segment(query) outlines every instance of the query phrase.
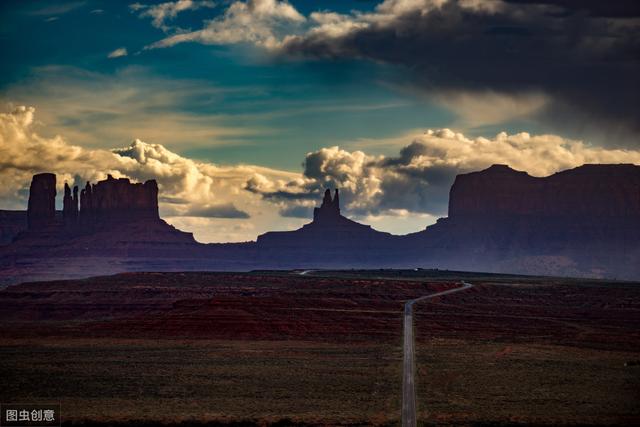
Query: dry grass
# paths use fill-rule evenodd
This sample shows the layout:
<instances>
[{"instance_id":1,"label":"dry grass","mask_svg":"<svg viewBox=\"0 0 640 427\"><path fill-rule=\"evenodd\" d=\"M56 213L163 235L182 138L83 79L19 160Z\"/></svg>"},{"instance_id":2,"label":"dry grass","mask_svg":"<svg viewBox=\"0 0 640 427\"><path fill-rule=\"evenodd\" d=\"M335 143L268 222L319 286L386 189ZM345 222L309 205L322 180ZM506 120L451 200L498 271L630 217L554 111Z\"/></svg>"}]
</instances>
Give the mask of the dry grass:
<instances>
[{"instance_id":1,"label":"dry grass","mask_svg":"<svg viewBox=\"0 0 640 427\"><path fill-rule=\"evenodd\" d=\"M595 424L599 425L618 424L640 424L640 367L624 367L625 362L638 359L639 354L549 345L496 343L445 339L434 339L429 342L418 344L416 352L418 373L417 385L419 417L424 424L514 423L555 425L562 424Z\"/></svg>"},{"instance_id":2,"label":"dry grass","mask_svg":"<svg viewBox=\"0 0 640 427\"><path fill-rule=\"evenodd\" d=\"M401 351L399 346L367 344L353 346L293 341L240 341L106 340L50 339L44 343L22 340L5 341L0 348L0 370L3 381L0 401L42 402L61 401L63 420L123 421L148 420L164 422L189 420L202 421L258 420L263 423L287 418L295 422L392 424L397 422L400 407Z\"/></svg>"},{"instance_id":3,"label":"dry grass","mask_svg":"<svg viewBox=\"0 0 640 427\"><path fill-rule=\"evenodd\" d=\"M400 415L402 310L404 301L451 286L453 281L432 283L410 280L316 277L294 275L232 274L146 274L122 275L78 281L27 284L0 291L0 402L61 402L64 420L129 424L185 422L182 427L247 421L264 425L288 418L292 423L323 424L398 424ZM530 278L525 282L479 283L472 289L419 303L415 314L419 416L423 424L451 425L558 424L640 424L640 366L624 366L626 361L640 361L640 287L633 284L561 282Z\"/></svg>"}]
</instances>

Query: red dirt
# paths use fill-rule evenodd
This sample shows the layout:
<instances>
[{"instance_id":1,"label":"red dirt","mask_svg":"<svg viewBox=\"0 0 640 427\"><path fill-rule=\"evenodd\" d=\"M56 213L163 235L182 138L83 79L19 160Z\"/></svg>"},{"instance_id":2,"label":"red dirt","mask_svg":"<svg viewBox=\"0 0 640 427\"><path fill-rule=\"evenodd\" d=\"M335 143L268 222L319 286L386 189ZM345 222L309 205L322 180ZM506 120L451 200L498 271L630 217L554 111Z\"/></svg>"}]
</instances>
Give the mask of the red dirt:
<instances>
[{"instance_id":1,"label":"red dirt","mask_svg":"<svg viewBox=\"0 0 640 427\"><path fill-rule=\"evenodd\" d=\"M402 307L405 300L444 289L455 284L428 284L411 281L359 280L326 278L292 275L219 274L211 273L128 273L84 280L29 283L10 287L0 293L0 337L57 336L158 338L259 339L312 339L349 341L372 340L400 340Z\"/></svg>"},{"instance_id":2,"label":"red dirt","mask_svg":"<svg viewBox=\"0 0 640 427\"><path fill-rule=\"evenodd\" d=\"M425 281L314 277L290 274L172 273L129 273L81 280L29 283L12 286L0 292L0 339L45 336L146 338L171 338L273 340L303 339L325 341L374 341L401 342L401 311L404 301L458 285L454 280L444 283L429 283ZM566 282L551 284L541 279L524 285L486 284L478 283L472 289L419 303L415 308L417 341L441 338L558 344L582 347L640 351L640 287L633 285Z\"/></svg>"},{"instance_id":3,"label":"red dirt","mask_svg":"<svg viewBox=\"0 0 640 427\"><path fill-rule=\"evenodd\" d=\"M488 340L511 342L529 342L568 345L593 348L639 351L640 346L640 286L633 284L595 284L565 283L567 284L510 286L490 284L478 285L467 291L427 301L416 307L417 340L424 341L437 337Z\"/></svg>"}]
</instances>

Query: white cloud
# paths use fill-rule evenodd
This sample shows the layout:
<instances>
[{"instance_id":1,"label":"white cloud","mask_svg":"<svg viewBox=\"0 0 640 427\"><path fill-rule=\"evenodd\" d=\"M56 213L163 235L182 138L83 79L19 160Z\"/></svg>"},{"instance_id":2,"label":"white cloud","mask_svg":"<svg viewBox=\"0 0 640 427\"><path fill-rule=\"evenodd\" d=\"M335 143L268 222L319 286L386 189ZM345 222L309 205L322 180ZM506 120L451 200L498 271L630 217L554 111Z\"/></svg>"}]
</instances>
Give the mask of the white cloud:
<instances>
[{"instance_id":1,"label":"white cloud","mask_svg":"<svg viewBox=\"0 0 640 427\"><path fill-rule=\"evenodd\" d=\"M238 94L251 94L255 87L223 88L213 86L207 81L184 79L169 79L157 76L140 67L125 67L112 74L103 74L65 66L51 66L33 69L31 75L0 91L0 105L38 105L38 127L45 123L44 134L60 134L73 143L94 147L109 148L137 138L161 144L175 151L199 147L210 147L228 144L249 144L255 135L264 135L275 131L269 128L257 126L247 127L232 123L232 117L212 112L210 107Z\"/></svg>"},{"instance_id":2,"label":"white cloud","mask_svg":"<svg viewBox=\"0 0 640 427\"><path fill-rule=\"evenodd\" d=\"M168 47L185 42L199 42L205 44L225 44L250 43L270 49L277 47L280 43L282 35L288 34L296 25L305 21L305 17L298 12L293 6L286 1L272 0L248 0L247 2L235 1L228 7L222 16L209 21L203 29L196 31L179 33L152 44L147 48L157 48Z\"/></svg>"},{"instance_id":3,"label":"white cloud","mask_svg":"<svg viewBox=\"0 0 640 427\"><path fill-rule=\"evenodd\" d=\"M52 138L43 137L34 131L35 109L30 107L18 107L13 112L0 114L0 180L3 184L0 188L0 201L2 208L24 209L26 202L26 190L33 174L48 171L57 173L59 190L65 182L81 184L88 180L94 182L111 174L116 177L128 177L136 181L157 179L160 190L160 214L171 219L182 217L201 218L200 224L234 222L226 227L251 221L252 228L241 227L234 230L233 239L243 241L254 239L258 233L266 232L273 226L284 226L285 221L259 197L243 189L246 180L254 174L259 174L269 180L276 182L293 180L298 174L250 165L224 166L197 161L179 155L158 144L150 144L136 139L127 147L112 150L90 149L72 145L59 135ZM211 230L191 229L200 240L220 241Z\"/></svg>"},{"instance_id":4,"label":"white cloud","mask_svg":"<svg viewBox=\"0 0 640 427\"><path fill-rule=\"evenodd\" d=\"M511 135L503 132L492 138L470 138L447 129L443 129L414 135L412 143L401 148L397 156L374 156L359 150L349 151L336 147L323 148L307 154L305 162L304 176L288 182L277 182L255 176L247 182L247 189L258 194L275 203L284 211L292 211L294 206L307 206L310 192L318 194L326 187L337 187L341 189L341 200L346 211L365 217L369 216L413 214L446 215L449 188L457 174L484 169L494 164L506 164L515 169L526 171L535 176L546 176L558 171L579 166L586 163L631 163L640 164L640 150L607 149L589 146L583 142L564 138L554 135L531 135L525 132Z\"/></svg>"},{"instance_id":5,"label":"white cloud","mask_svg":"<svg viewBox=\"0 0 640 427\"><path fill-rule=\"evenodd\" d=\"M160 28L166 31L172 28L167 26L165 22L175 19L179 13L189 10L196 10L202 8L213 8L216 6L216 2L205 0L201 1L191 0L179 0L172 2L167 2L154 5L147 5L138 3L134 3L129 6L130 9L135 12L142 11L139 16L142 17L152 17L152 25L157 28Z\"/></svg>"},{"instance_id":6,"label":"white cloud","mask_svg":"<svg viewBox=\"0 0 640 427\"><path fill-rule=\"evenodd\" d=\"M127 49L123 47L119 48L118 48L108 54L108 58L112 59L114 58L123 57L128 55Z\"/></svg>"},{"instance_id":7,"label":"white cloud","mask_svg":"<svg viewBox=\"0 0 640 427\"><path fill-rule=\"evenodd\" d=\"M349 14L341 14L330 11L318 11L310 13L309 20L285 0L247 0L232 2L221 17L206 22L205 26L200 30L189 32L180 32L150 45L149 48L163 48L186 42L197 42L205 44L226 44L249 43L271 50L277 50L284 47L289 43L297 43L305 39L344 37L350 33L374 25L384 26L393 24L394 20L406 14L418 12L425 13L443 6L449 0L387 0L376 6L375 11L370 13L355 11ZM476 10L492 10L498 7L499 1L491 1L492 7L482 6L477 0L468 0L460 6ZM137 3L131 6L135 11L146 7ZM308 25L300 26L307 21Z\"/></svg>"},{"instance_id":8,"label":"white cloud","mask_svg":"<svg viewBox=\"0 0 640 427\"><path fill-rule=\"evenodd\" d=\"M0 202L3 209L23 209L26 204L26 190L34 173L49 171L58 174L58 184L102 180L108 174L140 181L157 178L160 189L160 214L176 225L194 233L202 241L247 241L266 231L296 228L309 220L300 216L316 205L324 188L340 187L343 213L387 231L406 232L421 229L436 217L446 213L449 189L456 174L483 169L495 163L502 163L539 177L587 163L640 163L640 150L603 149L554 135L507 134L503 132L492 138L470 138L447 129L426 132L414 136L393 156L374 155L360 150L350 151L337 147L326 147L307 154L302 174L251 165L224 166L183 157L161 145L135 140L128 146L112 150L88 148L70 144L61 136L43 137L36 130L35 109L28 107L18 107L13 112L0 114ZM296 218L283 218L281 212Z\"/></svg>"},{"instance_id":9,"label":"white cloud","mask_svg":"<svg viewBox=\"0 0 640 427\"><path fill-rule=\"evenodd\" d=\"M524 117L588 138L601 133L615 134L627 145L633 146L638 129L638 105L632 91L638 73L637 60L629 53L637 51L637 39L627 36L637 31L640 21L624 15L625 11L632 13L631 7L622 6L616 13L578 2L513 2L497 0L385 0L370 11L356 10L344 13L328 10L315 11L305 17L287 2L272 0L232 1L221 17L204 21L201 29L173 34L146 47L164 48L185 42L222 45L248 43L265 49L268 53L296 58L329 59L334 58L361 59L401 66L405 74L402 81L416 89L426 90L431 98L437 97L471 126L499 123ZM558 28L575 28L575 37L558 37Z\"/></svg>"}]
</instances>

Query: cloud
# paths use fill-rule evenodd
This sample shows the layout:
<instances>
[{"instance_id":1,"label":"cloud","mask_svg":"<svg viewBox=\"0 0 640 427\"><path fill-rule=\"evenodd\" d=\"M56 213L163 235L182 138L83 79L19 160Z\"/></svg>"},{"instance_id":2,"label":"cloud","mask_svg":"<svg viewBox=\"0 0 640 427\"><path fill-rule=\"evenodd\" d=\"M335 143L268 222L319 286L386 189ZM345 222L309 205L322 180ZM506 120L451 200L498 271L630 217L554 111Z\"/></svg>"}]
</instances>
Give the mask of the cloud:
<instances>
[{"instance_id":1,"label":"cloud","mask_svg":"<svg viewBox=\"0 0 640 427\"><path fill-rule=\"evenodd\" d=\"M235 1L227 8L222 16L209 21L203 29L190 32L181 32L152 44L147 48L160 48L173 46L180 43L189 42L197 42L205 44L225 44L250 43L267 48L273 48L280 44L280 35L285 34L297 25L305 21L305 17L286 1L270 0L250 0L246 2Z\"/></svg>"},{"instance_id":2,"label":"cloud","mask_svg":"<svg viewBox=\"0 0 640 427\"><path fill-rule=\"evenodd\" d=\"M598 12L606 9L591 2L581 6L579 2L553 1L472 1L386 0L370 13L355 12L336 19L314 19L318 24L302 34L293 34L284 39L279 52L305 58L357 58L405 66L405 80L437 100L451 100L450 93L496 93L503 99L522 98L522 93L537 94L540 98L516 102L517 109L528 115L536 114L542 121L554 127L573 130L626 127L628 142L633 143L635 134L640 128L637 118L640 114L640 108L634 95L640 88L640 67L633 52L640 51L640 38L635 36L640 28L638 19L616 18ZM485 108L494 108L488 103L481 108L464 107L465 118L475 122L487 122ZM590 16L580 12L589 9ZM464 101L474 101L470 96Z\"/></svg>"},{"instance_id":3,"label":"cloud","mask_svg":"<svg viewBox=\"0 0 640 427\"><path fill-rule=\"evenodd\" d=\"M70 2L57 2L54 4L30 10L28 13L32 15L62 15L82 7L86 4L86 1L74 1Z\"/></svg>"},{"instance_id":4,"label":"cloud","mask_svg":"<svg viewBox=\"0 0 640 427\"><path fill-rule=\"evenodd\" d=\"M182 216L187 216L211 218L238 218L245 219L250 218L249 214L236 208L233 203L224 203L226 204L208 205L189 210Z\"/></svg>"},{"instance_id":5,"label":"cloud","mask_svg":"<svg viewBox=\"0 0 640 427\"><path fill-rule=\"evenodd\" d=\"M162 30L167 31L173 27L171 27L166 25L166 21L174 20L180 12L191 10L197 10L203 8L215 8L216 2L204 0L203 1L189 0L179 0L172 2L167 2L154 5L148 5L137 3L133 3L128 7L134 12L142 11L139 15L141 18L148 17L152 18L152 24L154 27L164 29Z\"/></svg>"},{"instance_id":6,"label":"cloud","mask_svg":"<svg viewBox=\"0 0 640 427\"><path fill-rule=\"evenodd\" d=\"M108 58L113 59L111 58L116 58L126 56L128 55L127 49L123 47L119 48L118 48L108 54Z\"/></svg>"},{"instance_id":7,"label":"cloud","mask_svg":"<svg viewBox=\"0 0 640 427\"><path fill-rule=\"evenodd\" d=\"M416 231L438 216L446 215L449 188L457 174L483 169L497 162L540 176L587 163L640 163L640 150L616 150L593 147L583 142L552 135L509 134L502 132L492 138L470 138L447 129L429 131L408 137L395 154L386 156L335 147L325 147L306 154L302 174L253 165L220 165L181 156L161 144L148 143L137 139L127 146L109 150L70 145L62 136L46 137L38 134L34 107L18 107L9 113L0 113L0 204L4 209L24 209L30 181L34 173L52 171L58 175L59 192L64 182L81 185L87 180L95 182L111 174L115 177L127 177L138 182L153 178L159 182L161 215L172 223L194 233L202 241L247 241L269 230L296 228L309 220L309 216L325 188L340 188L343 213L387 231L400 232Z\"/></svg>"},{"instance_id":8,"label":"cloud","mask_svg":"<svg viewBox=\"0 0 640 427\"><path fill-rule=\"evenodd\" d=\"M571 0L506 0L507 3L520 4L528 4L552 6L558 9L558 13L572 14L585 12L594 17L610 17L625 18L640 17L640 3L634 0L620 0L613 2L603 2L599 0L582 0L578 2Z\"/></svg>"},{"instance_id":9,"label":"cloud","mask_svg":"<svg viewBox=\"0 0 640 427\"><path fill-rule=\"evenodd\" d=\"M323 148L306 155L303 176L287 182L276 182L256 175L246 182L247 191L259 194L279 207L284 215L309 207L309 193L319 197L324 188L340 188L343 208L346 212L364 217L386 215L427 214L433 216L446 215L449 190L457 174L484 169L493 164L506 164L517 170L524 170L536 176L546 176L555 172L588 163L631 163L640 164L640 150L611 150L589 146L583 142L552 135L531 135L527 133L508 134L503 132L492 138L469 138L446 128L415 135L411 143L402 147L396 156L374 156L359 150L349 151L336 147Z\"/></svg>"},{"instance_id":10,"label":"cloud","mask_svg":"<svg viewBox=\"0 0 640 427\"><path fill-rule=\"evenodd\" d=\"M638 3L631 0L616 3L591 1L573 2L564 0L384 0L371 11L355 10L347 14L328 10L311 12L307 18L287 3L270 0L255 1L233 2L220 17L206 22L201 30L172 35L151 45L152 48L169 47L184 42L211 44L251 43L277 55L313 60L359 59L396 65L404 69L401 81L462 114L469 123L499 122L509 118L508 109L511 104L515 115L534 117L554 129L561 129L581 134L617 131L618 142L637 146L636 132L640 130L640 105L635 96L640 90L640 65L636 59L640 48L640 13ZM480 93L487 101L498 100L498 105L483 104L481 109L474 107L482 101L473 97Z\"/></svg>"},{"instance_id":11,"label":"cloud","mask_svg":"<svg viewBox=\"0 0 640 427\"><path fill-rule=\"evenodd\" d=\"M551 102L551 97L542 93L531 92L527 93L500 93L488 90L480 91L474 90L450 90L438 92L435 96L436 102L454 112L460 117L462 125L468 127L477 127L487 125L504 123L516 119L526 118L539 112Z\"/></svg>"},{"instance_id":12,"label":"cloud","mask_svg":"<svg viewBox=\"0 0 640 427\"><path fill-rule=\"evenodd\" d=\"M126 177L139 182L151 179L157 179L161 193L160 206L161 215L168 218L205 217L216 221L226 218L245 222L250 216L254 225L251 229L234 230L233 238L241 241L255 239L255 233L266 232L271 224L283 224L276 211L264 208L268 205L258 196L243 189L246 181L256 173L273 182L295 179L298 174L250 165L222 166L206 162L201 162L178 155L161 145L135 140L128 146L111 150L85 148L69 144L61 135L50 138L40 136L34 129L36 121L34 108L21 106L9 113L0 113L0 180L3 184L0 188L0 202L3 208L22 209L26 206L27 189L33 174L48 171L58 174L59 192L64 182L83 185L85 181L95 182L111 174L115 177ZM198 238L205 236L214 240L222 237L200 229L193 230Z\"/></svg>"},{"instance_id":13,"label":"cloud","mask_svg":"<svg viewBox=\"0 0 640 427\"><path fill-rule=\"evenodd\" d=\"M307 219L312 217L313 210L313 206L308 206L298 204L291 206L285 206L279 211L280 215L285 216L283 217L302 218Z\"/></svg>"},{"instance_id":14,"label":"cloud","mask_svg":"<svg viewBox=\"0 0 640 427\"><path fill-rule=\"evenodd\" d=\"M145 68L134 66L122 67L112 75L64 66L37 67L20 82L4 88L0 91L0 104L27 105L38 105L38 126L46 124L45 132L64 135L67 140L87 146L109 148L137 138L162 144L174 150L182 150L231 144L249 144L255 135L265 135L275 131L265 127L235 123L230 115L221 114L219 106L231 97L239 95L249 98L256 90L250 87L224 88L213 86L210 82L193 79L169 79L152 74Z\"/></svg>"}]
</instances>

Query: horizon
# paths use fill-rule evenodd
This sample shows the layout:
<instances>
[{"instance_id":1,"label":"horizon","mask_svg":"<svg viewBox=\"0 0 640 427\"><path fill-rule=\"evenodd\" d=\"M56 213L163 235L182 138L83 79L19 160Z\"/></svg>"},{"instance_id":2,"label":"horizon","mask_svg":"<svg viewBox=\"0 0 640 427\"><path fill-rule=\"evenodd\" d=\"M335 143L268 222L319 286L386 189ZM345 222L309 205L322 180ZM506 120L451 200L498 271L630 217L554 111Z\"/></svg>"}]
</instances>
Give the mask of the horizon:
<instances>
[{"instance_id":1,"label":"horizon","mask_svg":"<svg viewBox=\"0 0 640 427\"><path fill-rule=\"evenodd\" d=\"M56 192L55 201L57 213L62 214L62 197L59 197L58 187L64 188L68 184L71 190L76 186L80 191L85 187L71 184L65 181L61 183L57 181L57 174L54 172L42 172L33 176L40 175L53 174L56 178ZM539 176L535 178L547 178L560 173L588 166L638 166L631 163L586 163L581 165L570 168L557 171L545 176ZM256 235L254 239L242 241L234 242L217 241L213 242L200 242L192 230L175 227L180 231L194 234L194 238L198 244L223 243L253 243L257 242L260 235ZM107 178L94 182L87 181L86 184L94 185L101 181L112 179L126 179L133 184L145 184L150 181L158 182L154 177L144 181L139 181L133 180L127 177L117 177L107 174ZM338 187L332 188L328 187L310 195L315 196L316 203L314 208L320 207L324 200L322 198L326 191L335 192L340 191ZM482 172L495 167L505 167L514 172L522 172L531 177L535 177L527 172L514 169L508 165L502 164L494 164L484 169L465 173L465 174ZM402 233L404 234L391 233L391 235L401 237L415 232ZM300 226L305 225L314 220L312 215ZM435 224L435 221L424 225L424 227L416 231L421 231L431 225ZM26 212L26 205L23 209L10 210L18 212ZM449 218L449 211L446 214L436 219ZM364 224L369 225L375 230L390 233L386 230L379 230L370 224ZM266 233L273 231L294 231L292 230L274 230L267 230ZM160 191L158 194L158 201L162 198ZM166 220L160 212L160 218ZM339 202L338 209L343 204ZM348 215L341 215L348 218Z\"/></svg>"},{"instance_id":2,"label":"horizon","mask_svg":"<svg viewBox=\"0 0 640 427\"><path fill-rule=\"evenodd\" d=\"M343 214L357 221L397 235L419 231L446 215L448 192L455 176L502 163L535 176L544 176L587 163L640 163L637 116L640 66L632 54L638 46L632 34L640 25L638 6L625 2L610 10L589 2L573 5L561 0L447 1L240 1L110 2L98 0L56 2L44 0L35 2L6 1L0 5L0 46L5 58L0 77L0 145L1 209L18 209L25 206L30 176L51 169L72 186L104 179L108 173L138 181L157 178L160 189L160 215L179 229L193 231L198 242L244 242L270 230L295 230L307 222L317 201L312 195L327 187L340 188ZM568 28L567 37L557 37L558 28ZM21 28L29 28L31 37L24 37Z\"/></svg>"},{"instance_id":3,"label":"horizon","mask_svg":"<svg viewBox=\"0 0 640 427\"><path fill-rule=\"evenodd\" d=\"M0 2L0 357L0 425L212 427L395 426L593 426L640 425L640 97L640 0L5 0Z\"/></svg>"}]
</instances>

